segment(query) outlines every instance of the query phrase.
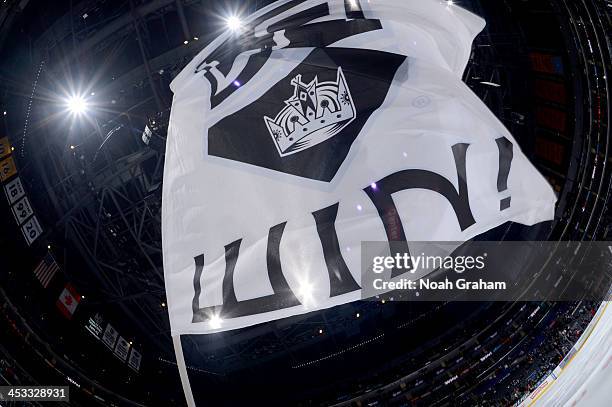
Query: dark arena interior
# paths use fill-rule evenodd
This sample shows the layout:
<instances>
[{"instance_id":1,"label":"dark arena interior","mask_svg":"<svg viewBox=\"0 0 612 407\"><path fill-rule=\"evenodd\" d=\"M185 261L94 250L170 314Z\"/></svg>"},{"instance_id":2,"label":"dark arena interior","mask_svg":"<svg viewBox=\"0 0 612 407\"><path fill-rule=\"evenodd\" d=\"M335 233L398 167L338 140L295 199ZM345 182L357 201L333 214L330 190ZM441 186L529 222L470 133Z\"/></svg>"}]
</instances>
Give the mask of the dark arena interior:
<instances>
[{"instance_id":1,"label":"dark arena interior","mask_svg":"<svg viewBox=\"0 0 612 407\"><path fill-rule=\"evenodd\" d=\"M214 333L184 332L173 341L162 235L162 205L171 113L175 115L170 82L212 41L273 1L199 0L4 0L0 5L0 167L2 189L0 203L0 406L53 405L34 396L18 398L22 386L67 386L70 397L53 403L74 406L477 406L552 405L605 406L612 400L612 331L605 315L609 292L561 300L541 294L537 300L495 301L397 301L393 295L349 302ZM486 27L475 38L462 79L513 136L527 158L552 187L557 197L554 219L528 226L508 221L477 235L476 241L521 241L584 245L612 240L612 158L611 139L612 0L456 0L436 2L468 10L486 21ZM569 281L584 259L576 248L555 285ZM611 286L611 263L588 284ZM359 0L374 8L376 0ZM14 398L1 397L10 389ZM399 4L422 0L394 0ZM360 2L346 1L347 9Z\"/></svg>"}]
</instances>

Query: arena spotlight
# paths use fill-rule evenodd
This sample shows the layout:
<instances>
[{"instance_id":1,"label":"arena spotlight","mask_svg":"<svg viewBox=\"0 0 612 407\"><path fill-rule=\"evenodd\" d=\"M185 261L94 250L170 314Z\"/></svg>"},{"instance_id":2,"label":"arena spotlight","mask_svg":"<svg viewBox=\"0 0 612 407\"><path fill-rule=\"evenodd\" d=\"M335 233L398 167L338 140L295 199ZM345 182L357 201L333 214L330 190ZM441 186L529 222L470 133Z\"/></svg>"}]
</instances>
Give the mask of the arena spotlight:
<instances>
[{"instance_id":1,"label":"arena spotlight","mask_svg":"<svg viewBox=\"0 0 612 407\"><path fill-rule=\"evenodd\" d=\"M313 295L314 291L314 286L308 281L301 281L298 292L298 296L300 300L304 306L309 307L314 301Z\"/></svg>"},{"instance_id":2,"label":"arena spotlight","mask_svg":"<svg viewBox=\"0 0 612 407\"><path fill-rule=\"evenodd\" d=\"M68 98L66 102L66 106L71 114L78 115L85 113L88 107L87 101L83 97L78 95L75 95Z\"/></svg>"},{"instance_id":3,"label":"arena spotlight","mask_svg":"<svg viewBox=\"0 0 612 407\"><path fill-rule=\"evenodd\" d=\"M228 28L232 31L236 31L240 29L242 25L242 22L240 18L234 15L232 15L226 19L226 24Z\"/></svg>"},{"instance_id":4,"label":"arena spotlight","mask_svg":"<svg viewBox=\"0 0 612 407\"><path fill-rule=\"evenodd\" d=\"M213 329L217 329L221 328L223 320L222 319L219 315L215 314L211 316L209 320L210 327Z\"/></svg>"}]
</instances>

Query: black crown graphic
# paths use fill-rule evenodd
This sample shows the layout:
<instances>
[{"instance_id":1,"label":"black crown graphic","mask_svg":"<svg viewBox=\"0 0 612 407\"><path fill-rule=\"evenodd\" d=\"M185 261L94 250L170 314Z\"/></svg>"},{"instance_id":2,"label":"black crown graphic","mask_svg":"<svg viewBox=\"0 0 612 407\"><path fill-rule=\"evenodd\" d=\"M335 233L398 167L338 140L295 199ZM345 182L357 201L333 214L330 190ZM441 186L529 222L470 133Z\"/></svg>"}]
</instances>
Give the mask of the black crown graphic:
<instances>
[{"instance_id":1,"label":"black crown graphic","mask_svg":"<svg viewBox=\"0 0 612 407\"><path fill-rule=\"evenodd\" d=\"M301 75L297 75L291 82L294 87L294 93L292 97L284 101L285 106L274 119L264 116L265 123L281 157L297 153L331 138L338 134L356 118L356 113L354 103L341 68L337 69L337 78L335 82L318 82L317 76L308 84L303 84Z\"/></svg>"}]
</instances>

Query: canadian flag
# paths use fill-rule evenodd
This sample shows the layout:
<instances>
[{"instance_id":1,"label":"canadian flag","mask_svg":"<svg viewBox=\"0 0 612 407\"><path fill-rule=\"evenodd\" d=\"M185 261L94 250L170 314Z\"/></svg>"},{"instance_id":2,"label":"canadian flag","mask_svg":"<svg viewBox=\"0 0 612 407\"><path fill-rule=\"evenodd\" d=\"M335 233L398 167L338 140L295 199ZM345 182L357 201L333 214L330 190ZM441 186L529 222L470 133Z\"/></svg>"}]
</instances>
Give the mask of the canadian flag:
<instances>
[{"instance_id":1,"label":"canadian flag","mask_svg":"<svg viewBox=\"0 0 612 407\"><path fill-rule=\"evenodd\" d=\"M81 295L77 293L75 289L71 284L67 284L65 287L56 303L57 306L62 313L66 318L71 319L81 299Z\"/></svg>"}]
</instances>

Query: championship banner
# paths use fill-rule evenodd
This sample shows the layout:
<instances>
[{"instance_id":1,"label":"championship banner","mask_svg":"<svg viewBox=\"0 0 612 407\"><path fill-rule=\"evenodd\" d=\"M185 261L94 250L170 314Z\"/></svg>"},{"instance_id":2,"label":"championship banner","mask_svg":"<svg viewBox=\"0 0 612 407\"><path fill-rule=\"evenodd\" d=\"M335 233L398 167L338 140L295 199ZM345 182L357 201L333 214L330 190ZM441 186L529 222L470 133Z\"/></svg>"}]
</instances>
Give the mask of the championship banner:
<instances>
[{"instance_id":1,"label":"championship banner","mask_svg":"<svg viewBox=\"0 0 612 407\"><path fill-rule=\"evenodd\" d=\"M17 177L12 180L4 185L5 194L10 205L12 205L20 199L26 195L24 188L19 177Z\"/></svg>"},{"instance_id":2,"label":"championship banner","mask_svg":"<svg viewBox=\"0 0 612 407\"><path fill-rule=\"evenodd\" d=\"M172 82L174 97L167 141L162 210L164 269L172 335L226 331L361 299L361 243L367 241L465 241L509 221L532 225L553 218L556 198L551 187L524 156L513 136L461 79L469 59L473 39L485 26L484 20L456 6L437 0L399 1L281 0L263 9L245 21L239 30L225 33L204 49Z\"/></svg>"},{"instance_id":3,"label":"championship banner","mask_svg":"<svg viewBox=\"0 0 612 407\"><path fill-rule=\"evenodd\" d=\"M23 224L28 218L34 214L34 212L27 197L24 197L11 208L16 222L19 225Z\"/></svg>"},{"instance_id":4,"label":"championship banner","mask_svg":"<svg viewBox=\"0 0 612 407\"><path fill-rule=\"evenodd\" d=\"M0 181L5 182L17 173L17 169L14 161L12 156L8 156L8 157L0 161Z\"/></svg>"},{"instance_id":5,"label":"championship banner","mask_svg":"<svg viewBox=\"0 0 612 407\"><path fill-rule=\"evenodd\" d=\"M11 152L12 152L10 143L7 137L0 137L0 159L1 159L11 154Z\"/></svg>"},{"instance_id":6,"label":"championship banner","mask_svg":"<svg viewBox=\"0 0 612 407\"><path fill-rule=\"evenodd\" d=\"M142 354L136 350L137 349L132 348L129 357L128 362L128 366L134 370L134 371L139 372L142 359Z\"/></svg>"},{"instance_id":7,"label":"championship banner","mask_svg":"<svg viewBox=\"0 0 612 407\"><path fill-rule=\"evenodd\" d=\"M41 236L43 231L41 226L36 216L32 216L30 219L21 226L22 233L29 247L37 238Z\"/></svg>"},{"instance_id":8,"label":"championship banner","mask_svg":"<svg viewBox=\"0 0 612 407\"><path fill-rule=\"evenodd\" d=\"M114 353L118 358L124 362L126 361L129 353L130 345L128 341L124 338L120 336L117 341L114 351Z\"/></svg>"},{"instance_id":9,"label":"championship banner","mask_svg":"<svg viewBox=\"0 0 612 407\"><path fill-rule=\"evenodd\" d=\"M16 222L20 228L28 246L31 246L35 240L42 235L43 230L26 195L21 179L17 176L18 172L13 156L10 155L12 150L8 138L0 138L0 179L4 191Z\"/></svg>"},{"instance_id":10,"label":"championship banner","mask_svg":"<svg viewBox=\"0 0 612 407\"><path fill-rule=\"evenodd\" d=\"M116 342L119 335L118 333L110 323L109 323L106 328L104 332L102 337L102 341L109 349L113 350L115 347Z\"/></svg>"},{"instance_id":11,"label":"championship banner","mask_svg":"<svg viewBox=\"0 0 612 407\"><path fill-rule=\"evenodd\" d=\"M104 318L100 313L96 313L96 314L89 318L85 327L95 338L100 340L103 330Z\"/></svg>"}]
</instances>

